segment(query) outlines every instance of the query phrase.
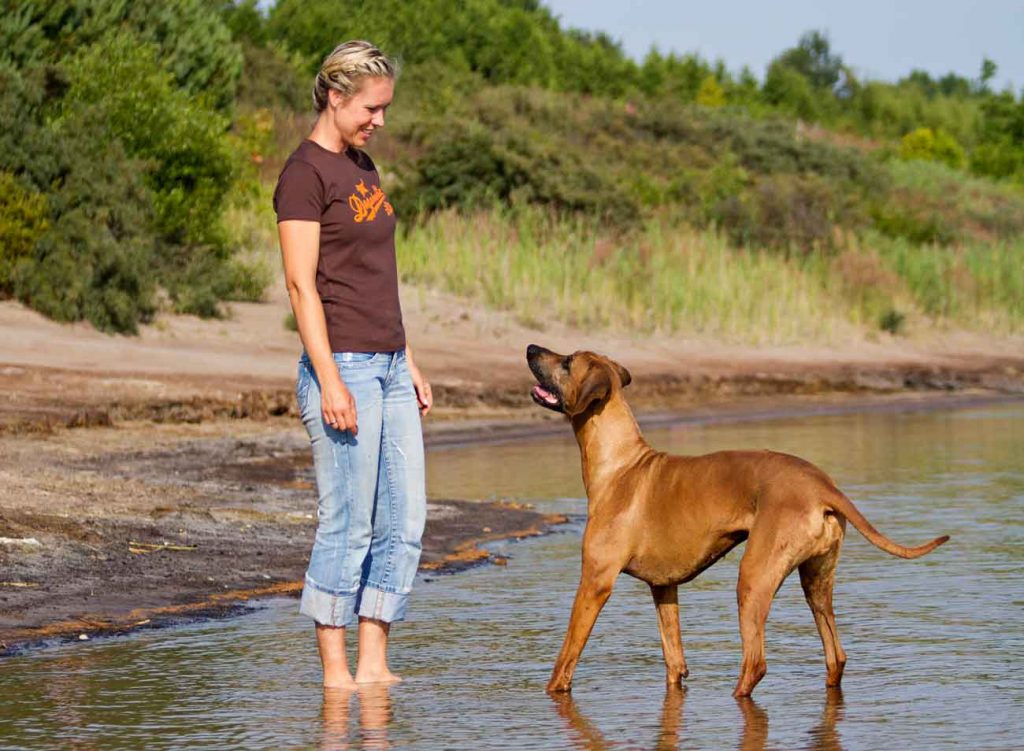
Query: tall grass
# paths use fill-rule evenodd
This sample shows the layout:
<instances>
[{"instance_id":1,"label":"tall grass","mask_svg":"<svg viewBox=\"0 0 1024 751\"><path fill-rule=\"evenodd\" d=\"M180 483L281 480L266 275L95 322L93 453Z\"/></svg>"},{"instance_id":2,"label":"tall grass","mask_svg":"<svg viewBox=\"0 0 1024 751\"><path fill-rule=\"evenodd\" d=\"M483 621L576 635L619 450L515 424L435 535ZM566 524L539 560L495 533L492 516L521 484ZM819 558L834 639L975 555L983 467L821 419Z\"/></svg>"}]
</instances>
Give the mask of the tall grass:
<instances>
[{"instance_id":1,"label":"tall grass","mask_svg":"<svg viewBox=\"0 0 1024 751\"><path fill-rule=\"evenodd\" d=\"M730 340L787 341L830 338L845 327L844 319L834 311L816 274L768 253L737 251L715 232L668 228L656 222L624 240L603 235L596 224L582 219L560 219L535 210L491 211L467 216L452 212L438 214L411 228L399 242L399 267L405 281L434 286L516 314L523 323L542 326L553 321L584 327L704 334Z\"/></svg>"},{"instance_id":2,"label":"tall grass","mask_svg":"<svg viewBox=\"0 0 1024 751\"><path fill-rule=\"evenodd\" d=\"M968 329L980 329L1012 332L1024 329L1024 239L988 243L972 242L948 246L931 245L919 246L904 240L872 237L868 241L873 243L881 256L900 278L919 309L925 314L938 321L952 323Z\"/></svg>"},{"instance_id":3,"label":"tall grass","mask_svg":"<svg viewBox=\"0 0 1024 751\"><path fill-rule=\"evenodd\" d=\"M279 273L281 264L279 255L275 216L272 206L273 185L267 182L252 180L240 185L223 214L223 225L231 247L236 248L232 261L241 278L242 299L256 301L265 299L267 289Z\"/></svg>"},{"instance_id":4,"label":"tall grass","mask_svg":"<svg viewBox=\"0 0 1024 751\"><path fill-rule=\"evenodd\" d=\"M403 281L435 287L515 314L524 324L542 326L553 321L589 328L704 335L730 341L776 343L837 340L873 333L910 314L919 326L939 322L969 329L1015 331L1024 329L1024 250L1022 242L968 245L957 247L922 246L877 235L851 240L841 254L814 253L800 256L735 248L720 233L653 221L638 231L619 238L604 233L596 222L582 218L561 218L536 209L492 210L470 215L444 211L406 229L397 246Z\"/></svg>"}]
</instances>

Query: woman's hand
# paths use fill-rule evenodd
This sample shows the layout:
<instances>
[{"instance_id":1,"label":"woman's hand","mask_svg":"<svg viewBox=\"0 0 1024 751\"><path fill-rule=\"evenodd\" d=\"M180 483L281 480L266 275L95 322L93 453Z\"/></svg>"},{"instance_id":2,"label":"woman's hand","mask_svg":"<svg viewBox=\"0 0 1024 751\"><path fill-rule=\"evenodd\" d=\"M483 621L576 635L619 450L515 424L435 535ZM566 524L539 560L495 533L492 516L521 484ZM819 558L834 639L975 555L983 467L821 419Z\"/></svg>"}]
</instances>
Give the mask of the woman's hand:
<instances>
[{"instance_id":1,"label":"woman's hand","mask_svg":"<svg viewBox=\"0 0 1024 751\"><path fill-rule=\"evenodd\" d=\"M325 422L335 429L341 431L350 430L354 437L358 432L356 402L340 377L328 378L321 386L321 405L323 418Z\"/></svg>"},{"instance_id":2,"label":"woman's hand","mask_svg":"<svg viewBox=\"0 0 1024 751\"><path fill-rule=\"evenodd\" d=\"M426 416L429 412L433 403L431 387L411 357L411 351L407 346L406 351L407 363L419 404L419 408L421 416Z\"/></svg>"}]
</instances>

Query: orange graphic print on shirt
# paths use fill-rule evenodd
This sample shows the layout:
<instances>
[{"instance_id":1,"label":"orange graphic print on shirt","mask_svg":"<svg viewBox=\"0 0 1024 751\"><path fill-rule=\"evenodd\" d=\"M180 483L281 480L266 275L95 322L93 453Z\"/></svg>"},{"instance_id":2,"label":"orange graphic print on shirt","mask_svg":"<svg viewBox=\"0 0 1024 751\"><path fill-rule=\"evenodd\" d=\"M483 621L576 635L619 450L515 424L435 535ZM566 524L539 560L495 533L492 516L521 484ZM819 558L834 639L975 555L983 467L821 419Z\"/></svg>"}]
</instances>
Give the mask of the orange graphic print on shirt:
<instances>
[{"instance_id":1,"label":"orange graphic print on shirt","mask_svg":"<svg viewBox=\"0 0 1024 751\"><path fill-rule=\"evenodd\" d=\"M393 208L387 200L385 195L378 185L372 185L368 189L362 179L355 187L356 192L349 196L349 205L354 213L354 219L355 223L371 222L375 220L379 211L382 207L389 217L393 214Z\"/></svg>"}]
</instances>

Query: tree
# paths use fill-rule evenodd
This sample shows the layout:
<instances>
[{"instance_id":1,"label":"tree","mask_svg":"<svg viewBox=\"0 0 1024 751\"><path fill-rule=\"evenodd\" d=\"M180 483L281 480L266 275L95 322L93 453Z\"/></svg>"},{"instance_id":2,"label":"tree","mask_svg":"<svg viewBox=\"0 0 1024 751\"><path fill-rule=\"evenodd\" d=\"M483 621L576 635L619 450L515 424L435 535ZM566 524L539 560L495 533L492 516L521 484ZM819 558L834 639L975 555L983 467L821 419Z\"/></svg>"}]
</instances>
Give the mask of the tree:
<instances>
[{"instance_id":1,"label":"tree","mask_svg":"<svg viewBox=\"0 0 1024 751\"><path fill-rule=\"evenodd\" d=\"M780 64L792 69L807 79L811 86L832 91L839 83L844 70L844 65L841 56L832 53L827 35L823 32L814 30L805 33L800 39L797 47L785 51L775 60Z\"/></svg>"},{"instance_id":2,"label":"tree","mask_svg":"<svg viewBox=\"0 0 1024 751\"><path fill-rule=\"evenodd\" d=\"M998 69L997 63L986 57L982 61L980 76L980 90L983 92L989 92L989 82L996 76Z\"/></svg>"}]
</instances>

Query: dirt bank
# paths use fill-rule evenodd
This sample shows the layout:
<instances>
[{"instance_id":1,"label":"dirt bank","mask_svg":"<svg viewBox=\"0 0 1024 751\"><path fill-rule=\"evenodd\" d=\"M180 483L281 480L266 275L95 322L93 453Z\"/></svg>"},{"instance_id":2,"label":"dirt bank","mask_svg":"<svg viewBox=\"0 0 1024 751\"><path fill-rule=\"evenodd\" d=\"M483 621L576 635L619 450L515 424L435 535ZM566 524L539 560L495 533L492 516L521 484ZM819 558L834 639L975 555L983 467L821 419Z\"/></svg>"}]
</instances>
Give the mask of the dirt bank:
<instances>
[{"instance_id":1,"label":"dirt bank","mask_svg":"<svg viewBox=\"0 0 1024 751\"><path fill-rule=\"evenodd\" d=\"M552 323L542 331L522 326L506 314L469 308L457 298L409 288L403 297L408 332L419 364L433 384L438 406L431 420L535 418L528 391L531 380L524 361L525 346L533 341L560 351L592 349L608 354L631 369L634 379L629 398L638 410L681 409L751 396L852 394L871 395L977 390L996 393L1024 393L1024 338L945 332L903 340L880 335L874 340L843 340L830 345L755 346L726 344L685 337L584 332ZM298 336L283 325L288 305L279 293L265 304L234 304L229 319L205 321L185 316L164 316L137 337L107 336L84 324L58 325L13 302L0 302L0 433L44 431L60 426L109 426L125 420L149 420L164 423L293 415L292 387L299 347Z\"/></svg>"},{"instance_id":2,"label":"dirt bank","mask_svg":"<svg viewBox=\"0 0 1024 751\"><path fill-rule=\"evenodd\" d=\"M111 428L64 430L46 435L0 437L0 655L39 641L164 624L180 619L223 613L254 597L298 593L314 532L312 476L306 439L289 419L190 425L158 425L136 421ZM494 560L483 545L490 539L538 535L561 520L515 504L430 499L422 569L442 572Z\"/></svg>"}]
</instances>

